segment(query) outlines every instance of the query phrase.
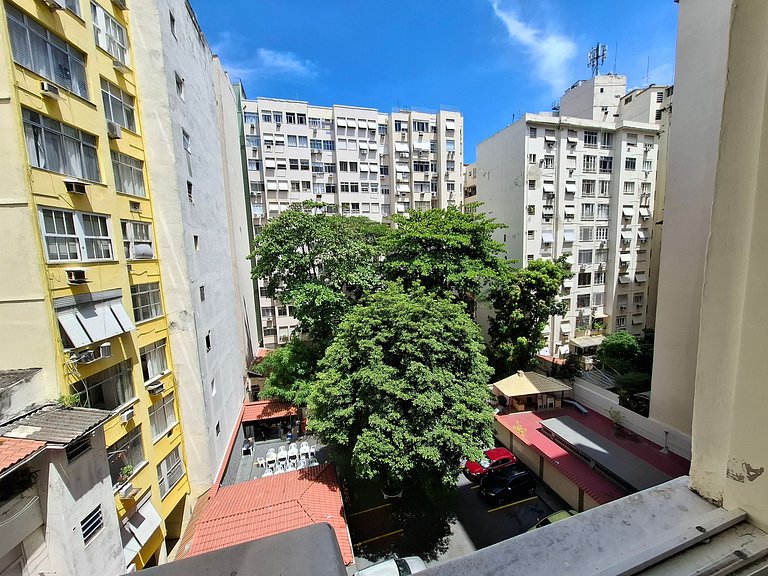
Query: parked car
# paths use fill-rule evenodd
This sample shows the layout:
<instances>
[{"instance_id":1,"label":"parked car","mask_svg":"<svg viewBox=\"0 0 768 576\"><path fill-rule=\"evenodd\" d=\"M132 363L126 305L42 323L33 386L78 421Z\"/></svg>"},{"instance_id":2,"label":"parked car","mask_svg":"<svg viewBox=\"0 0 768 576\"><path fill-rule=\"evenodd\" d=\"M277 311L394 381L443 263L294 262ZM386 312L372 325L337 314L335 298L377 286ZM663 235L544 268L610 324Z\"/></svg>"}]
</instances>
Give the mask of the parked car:
<instances>
[{"instance_id":1,"label":"parked car","mask_svg":"<svg viewBox=\"0 0 768 576\"><path fill-rule=\"evenodd\" d=\"M500 504L504 502L533 495L535 491L536 486L533 474L527 470L519 467L509 467L496 473L488 475L481 480L479 490L481 497L491 504Z\"/></svg>"},{"instance_id":2,"label":"parked car","mask_svg":"<svg viewBox=\"0 0 768 576\"><path fill-rule=\"evenodd\" d=\"M478 462L474 461L468 461L464 463L463 472L466 478L473 482L478 482L485 476L490 473L494 473L499 470L515 465L518 459L506 448L495 448L484 451L484 458Z\"/></svg>"},{"instance_id":3,"label":"parked car","mask_svg":"<svg viewBox=\"0 0 768 576\"><path fill-rule=\"evenodd\" d=\"M402 558L397 557L377 563L359 571L355 572L353 576L407 576L425 570L426 566L421 558L413 556Z\"/></svg>"},{"instance_id":4,"label":"parked car","mask_svg":"<svg viewBox=\"0 0 768 576\"><path fill-rule=\"evenodd\" d=\"M560 510L546 517L538 522L532 527L527 531L532 531L536 529L564 519L568 518L577 514L577 512L573 510Z\"/></svg>"}]
</instances>

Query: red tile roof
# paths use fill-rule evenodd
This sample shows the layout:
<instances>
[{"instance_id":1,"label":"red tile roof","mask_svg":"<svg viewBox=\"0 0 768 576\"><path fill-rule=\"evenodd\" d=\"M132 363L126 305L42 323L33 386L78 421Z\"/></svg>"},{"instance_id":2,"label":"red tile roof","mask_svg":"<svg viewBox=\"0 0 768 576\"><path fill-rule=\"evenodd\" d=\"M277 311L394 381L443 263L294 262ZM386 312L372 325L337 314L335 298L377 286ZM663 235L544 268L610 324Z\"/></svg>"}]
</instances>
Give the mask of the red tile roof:
<instances>
[{"instance_id":1,"label":"red tile roof","mask_svg":"<svg viewBox=\"0 0 768 576\"><path fill-rule=\"evenodd\" d=\"M39 450L45 447L45 442L33 440L10 438L0 437L0 472L2 472L33 454Z\"/></svg>"},{"instance_id":2,"label":"red tile roof","mask_svg":"<svg viewBox=\"0 0 768 576\"><path fill-rule=\"evenodd\" d=\"M195 532L187 557L215 550L322 522L330 524L334 529L345 565L352 564L354 557L344 514L342 499L333 465L327 464L219 488L196 525Z\"/></svg>"},{"instance_id":3,"label":"red tile roof","mask_svg":"<svg viewBox=\"0 0 768 576\"><path fill-rule=\"evenodd\" d=\"M245 403L241 421L245 422L270 419L283 418L290 416L294 416L298 414L297 408L289 403L270 400Z\"/></svg>"}]
</instances>

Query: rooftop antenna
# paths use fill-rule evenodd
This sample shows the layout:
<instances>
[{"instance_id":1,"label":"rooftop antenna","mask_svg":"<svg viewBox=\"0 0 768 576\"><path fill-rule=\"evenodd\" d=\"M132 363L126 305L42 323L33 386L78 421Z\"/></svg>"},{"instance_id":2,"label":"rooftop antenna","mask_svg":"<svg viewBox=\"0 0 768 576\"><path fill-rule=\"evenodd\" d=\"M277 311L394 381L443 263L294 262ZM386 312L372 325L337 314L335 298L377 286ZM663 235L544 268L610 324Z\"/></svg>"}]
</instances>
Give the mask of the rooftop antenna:
<instances>
[{"instance_id":1,"label":"rooftop antenna","mask_svg":"<svg viewBox=\"0 0 768 576\"><path fill-rule=\"evenodd\" d=\"M592 77L599 75L601 65L605 62L607 54L607 46L598 42L595 47L591 48L588 54L587 66L592 70Z\"/></svg>"},{"instance_id":2,"label":"rooftop antenna","mask_svg":"<svg viewBox=\"0 0 768 576\"><path fill-rule=\"evenodd\" d=\"M616 43L614 53L614 73L618 75L617 61L618 47L618 43Z\"/></svg>"},{"instance_id":3,"label":"rooftop antenna","mask_svg":"<svg viewBox=\"0 0 768 576\"><path fill-rule=\"evenodd\" d=\"M650 56L648 56L647 61L647 65L646 74L644 78L645 82L644 85L646 86L650 85L649 79L650 79L649 71L650 67Z\"/></svg>"}]
</instances>

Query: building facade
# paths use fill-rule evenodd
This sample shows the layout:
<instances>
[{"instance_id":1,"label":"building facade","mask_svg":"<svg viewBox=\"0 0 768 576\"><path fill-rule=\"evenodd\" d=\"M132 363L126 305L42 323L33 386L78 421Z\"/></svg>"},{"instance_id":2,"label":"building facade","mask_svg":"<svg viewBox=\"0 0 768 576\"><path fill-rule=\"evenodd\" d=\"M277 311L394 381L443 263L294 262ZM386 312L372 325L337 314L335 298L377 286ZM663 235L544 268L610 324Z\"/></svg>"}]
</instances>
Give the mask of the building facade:
<instances>
[{"instance_id":1,"label":"building facade","mask_svg":"<svg viewBox=\"0 0 768 576\"><path fill-rule=\"evenodd\" d=\"M562 97L559 112L528 115L479 144L476 166L477 200L484 204L480 209L510 227L497 232L497 239L505 244L508 258L523 263L539 258L550 259L566 256L575 276L565 282L561 298L568 305L565 315L553 317L544 334L548 343L541 353L556 356L589 349L597 344L601 335L623 329L640 336L647 323L646 309L650 269L650 244L659 146L656 110L665 106L665 86L626 94L626 78L607 74L574 84Z\"/></svg>"},{"instance_id":2,"label":"building facade","mask_svg":"<svg viewBox=\"0 0 768 576\"><path fill-rule=\"evenodd\" d=\"M321 107L298 101L260 98L243 102L244 134L254 227L256 231L292 204L307 200L323 202L327 213L364 216L385 223L390 215L408 210L458 205L462 202L463 118L459 112L441 110L437 113L399 111L387 114L371 108L343 106ZM272 348L286 341L297 325L289 307L268 298L265 289L260 287L260 308L264 347Z\"/></svg>"},{"instance_id":3,"label":"building facade","mask_svg":"<svg viewBox=\"0 0 768 576\"><path fill-rule=\"evenodd\" d=\"M139 568L162 561L165 554L164 538L175 538L189 488L177 398L177 379L171 352L153 202L154 194L146 177L147 154L130 24L131 12L118 2L21 0L0 5L0 35L2 39L0 121L2 132L0 166L6 178L0 200L4 244L13 247L0 280L0 315L4 329L0 337L0 369L40 368L40 374L28 382L40 388L20 401L47 399L107 410L112 414L103 426L113 499L121 527L129 525L146 500L159 514L161 530L136 548L124 548L123 569L132 564Z\"/></svg>"},{"instance_id":4,"label":"building facade","mask_svg":"<svg viewBox=\"0 0 768 576\"><path fill-rule=\"evenodd\" d=\"M225 455L230 431L235 425L245 393L245 375L258 343L254 290L250 276L249 195L244 185L240 140L241 120L235 92L218 59L214 57L189 4L184 0L135 0L131 6L131 26L139 45L136 54L136 70L141 82L141 101L144 108L153 112L144 116L146 150L153 161L148 164L148 181L155 192L153 206L157 219L162 222L157 235L159 252L170 257L159 260L165 283L165 301L176 380L183 383L178 392L183 418L192 497L209 488Z\"/></svg>"}]
</instances>

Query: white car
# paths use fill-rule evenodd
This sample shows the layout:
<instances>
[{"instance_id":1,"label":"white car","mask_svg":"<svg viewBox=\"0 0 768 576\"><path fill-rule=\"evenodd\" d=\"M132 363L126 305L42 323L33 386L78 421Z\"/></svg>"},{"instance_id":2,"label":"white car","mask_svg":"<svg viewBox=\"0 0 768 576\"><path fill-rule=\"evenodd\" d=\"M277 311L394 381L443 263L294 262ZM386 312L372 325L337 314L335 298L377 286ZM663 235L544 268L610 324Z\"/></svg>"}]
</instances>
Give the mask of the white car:
<instances>
[{"instance_id":1,"label":"white car","mask_svg":"<svg viewBox=\"0 0 768 576\"><path fill-rule=\"evenodd\" d=\"M354 576L407 576L425 570L426 566L421 558L413 556L404 558L395 558L377 563L354 573Z\"/></svg>"}]
</instances>

